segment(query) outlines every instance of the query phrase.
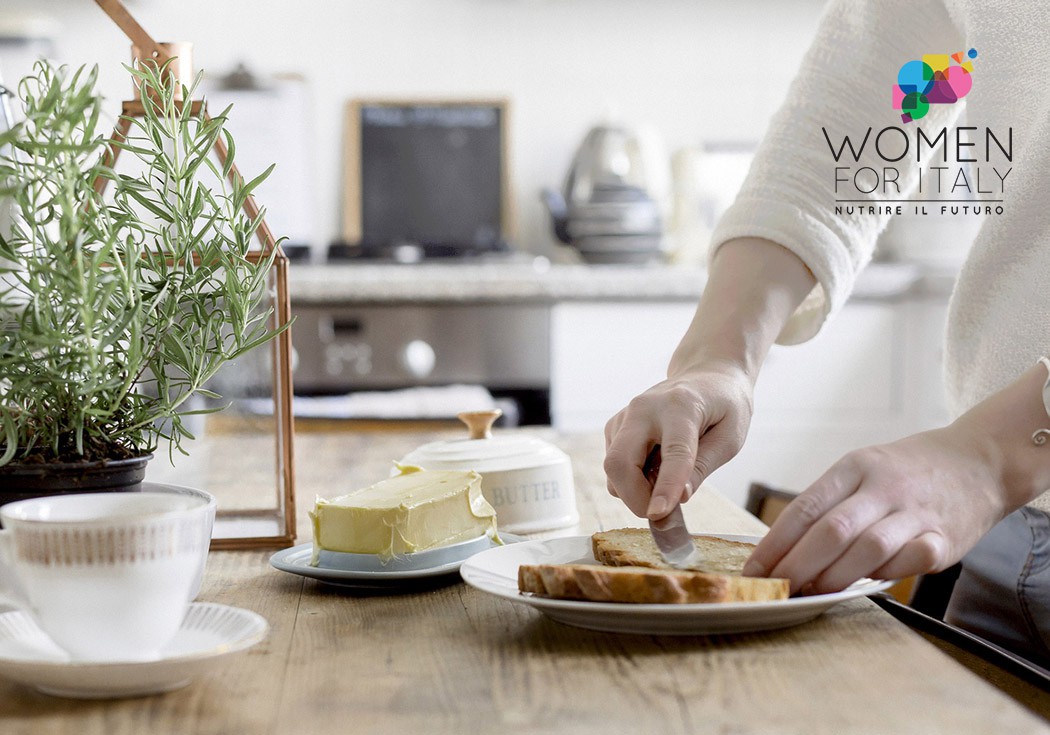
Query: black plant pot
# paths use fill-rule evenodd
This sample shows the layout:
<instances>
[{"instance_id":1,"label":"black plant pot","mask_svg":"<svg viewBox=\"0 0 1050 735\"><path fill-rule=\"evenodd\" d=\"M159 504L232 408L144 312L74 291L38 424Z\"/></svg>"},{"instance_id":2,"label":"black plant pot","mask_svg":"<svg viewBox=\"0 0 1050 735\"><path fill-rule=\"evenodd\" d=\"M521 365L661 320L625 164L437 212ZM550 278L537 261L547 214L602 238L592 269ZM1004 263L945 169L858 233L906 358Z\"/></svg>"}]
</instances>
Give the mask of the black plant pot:
<instances>
[{"instance_id":1,"label":"black plant pot","mask_svg":"<svg viewBox=\"0 0 1050 735\"><path fill-rule=\"evenodd\" d=\"M55 495L115 491L119 492L138 491L145 474L147 464L153 455L149 454L134 458L93 462L23 463L13 462L0 468L0 506L14 501Z\"/></svg>"}]
</instances>

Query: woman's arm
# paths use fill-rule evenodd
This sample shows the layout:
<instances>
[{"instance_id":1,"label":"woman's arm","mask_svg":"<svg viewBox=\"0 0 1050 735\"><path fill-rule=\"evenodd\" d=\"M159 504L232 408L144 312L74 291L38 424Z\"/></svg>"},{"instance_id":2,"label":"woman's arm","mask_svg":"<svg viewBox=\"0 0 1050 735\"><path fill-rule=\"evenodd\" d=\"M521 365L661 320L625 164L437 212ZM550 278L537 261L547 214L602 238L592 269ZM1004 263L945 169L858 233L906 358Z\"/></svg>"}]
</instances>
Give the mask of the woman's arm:
<instances>
[{"instance_id":1,"label":"woman's arm","mask_svg":"<svg viewBox=\"0 0 1050 735\"><path fill-rule=\"evenodd\" d=\"M793 344L810 339L847 300L858 272L870 261L877 237L892 216L882 200L908 198L918 185L920 172L915 131L921 128L929 141L954 124L964 104L932 104L923 118L905 124L891 102L891 92L903 64L927 54L948 54L967 50L966 42L941 0L829 0L815 37L783 102L766 131L747 176L731 207L723 214L712 236L712 251L739 237L758 237L773 241L798 255L818 283L778 336L780 344ZM891 138L900 145L900 132L912 141L906 154L901 155L901 145L887 146ZM880 130L897 128L899 132L880 139ZM980 63L975 67L975 84L980 85ZM929 161L930 151L923 151L923 161ZM878 175L879 183L872 188L872 177ZM836 200L850 200L852 207Z\"/></svg>"},{"instance_id":2,"label":"woman's arm","mask_svg":"<svg viewBox=\"0 0 1050 735\"><path fill-rule=\"evenodd\" d=\"M958 561L997 521L1050 488L1050 444L1035 444L1032 434L1050 425L1041 394L1048 370L1038 363L1013 383L968 411L947 427L914 435L896 442L850 452L788 506L755 551L744 570L747 575L791 578L793 591L830 592L840 590L862 577L895 578L941 570Z\"/></svg>"},{"instance_id":3,"label":"woman's arm","mask_svg":"<svg viewBox=\"0 0 1050 735\"><path fill-rule=\"evenodd\" d=\"M795 254L773 242L757 238L739 238L726 243L712 260L708 284L703 293L695 317L669 363L668 378L688 372L702 362L713 359L732 361L754 381L771 346L790 316L814 286L815 280L811 272Z\"/></svg>"},{"instance_id":4,"label":"woman's arm","mask_svg":"<svg viewBox=\"0 0 1050 735\"><path fill-rule=\"evenodd\" d=\"M668 378L634 399L629 406L612 418L606 427L607 453L605 464L611 493L621 498L636 515L661 518L689 494L682 495L687 482L693 490L711 473L739 451L750 423L753 387L764 358L777 335L814 283L814 278L795 254L769 241L745 237L726 244L712 261L708 282L691 325L674 354L668 370ZM661 443L662 464L656 487L651 489L641 471L650 448Z\"/></svg>"},{"instance_id":5,"label":"woman's arm","mask_svg":"<svg viewBox=\"0 0 1050 735\"><path fill-rule=\"evenodd\" d=\"M753 385L771 342L795 343L812 337L831 313L845 302L857 273L868 260L888 215L846 215L835 212L835 198L850 198L836 191L836 160L827 140L839 147L847 135L858 149L868 130L901 124L900 112L892 109L890 90L901 64L927 53L951 53L961 49L962 40L940 0L831 0L815 39L779 112L772 122L735 203L723 217L714 233L708 283L695 318L672 359L667 379L639 396L606 424L606 468L610 493L620 496L637 516L663 517L678 500L687 497L686 482L693 488L740 449L751 420ZM652 502L641 468L654 443L662 444L663 463ZM953 124L959 105L934 105L921 123L931 131ZM897 164L902 197L917 185L918 163L908 156ZM883 164L870 140L856 160L845 152L850 166L880 169ZM861 199L880 199L877 191L856 196Z\"/></svg>"}]
</instances>

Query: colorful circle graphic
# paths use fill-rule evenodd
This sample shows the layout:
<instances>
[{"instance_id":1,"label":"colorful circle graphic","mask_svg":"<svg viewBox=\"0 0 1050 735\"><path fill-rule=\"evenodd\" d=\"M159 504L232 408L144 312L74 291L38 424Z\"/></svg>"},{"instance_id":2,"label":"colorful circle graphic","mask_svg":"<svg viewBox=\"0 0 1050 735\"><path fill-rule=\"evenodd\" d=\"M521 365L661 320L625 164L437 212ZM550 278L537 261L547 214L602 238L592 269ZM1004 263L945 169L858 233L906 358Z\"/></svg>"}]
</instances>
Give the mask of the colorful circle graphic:
<instances>
[{"instance_id":1,"label":"colorful circle graphic","mask_svg":"<svg viewBox=\"0 0 1050 735\"><path fill-rule=\"evenodd\" d=\"M932 68L922 61L914 60L908 62L901 67L898 76L898 86L905 95L913 93L926 94L934 84L934 74Z\"/></svg>"},{"instance_id":2,"label":"colorful circle graphic","mask_svg":"<svg viewBox=\"0 0 1050 735\"><path fill-rule=\"evenodd\" d=\"M899 68L896 85L892 87L892 106L901 112L901 121L908 123L925 117L933 105L947 105L956 103L972 90L974 61L977 56L977 50L971 47L967 52L960 51L949 54L924 54L921 58L908 61Z\"/></svg>"}]
</instances>

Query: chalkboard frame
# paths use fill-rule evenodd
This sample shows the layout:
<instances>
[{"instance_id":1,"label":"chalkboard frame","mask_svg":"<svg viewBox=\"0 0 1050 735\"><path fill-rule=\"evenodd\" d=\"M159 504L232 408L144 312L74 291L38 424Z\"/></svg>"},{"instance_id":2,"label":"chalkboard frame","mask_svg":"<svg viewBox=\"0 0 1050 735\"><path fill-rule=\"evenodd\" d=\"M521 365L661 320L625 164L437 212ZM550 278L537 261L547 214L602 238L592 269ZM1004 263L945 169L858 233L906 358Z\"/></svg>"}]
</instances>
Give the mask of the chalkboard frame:
<instances>
[{"instance_id":1,"label":"chalkboard frame","mask_svg":"<svg viewBox=\"0 0 1050 735\"><path fill-rule=\"evenodd\" d=\"M362 111L367 108L383 107L392 108L433 107L447 108L470 107L493 107L499 111L501 152L500 193L500 215L501 235L504 241L513 241L515 234L516 226L511 187L509 130L510 102L508 98L359 98L348 100L345 110L345 127L343 159L343 206L342 229L343 242L356 243L361 241L363 235L362 212L363 202L361 131Z\"/></svg>"}]
</instances>

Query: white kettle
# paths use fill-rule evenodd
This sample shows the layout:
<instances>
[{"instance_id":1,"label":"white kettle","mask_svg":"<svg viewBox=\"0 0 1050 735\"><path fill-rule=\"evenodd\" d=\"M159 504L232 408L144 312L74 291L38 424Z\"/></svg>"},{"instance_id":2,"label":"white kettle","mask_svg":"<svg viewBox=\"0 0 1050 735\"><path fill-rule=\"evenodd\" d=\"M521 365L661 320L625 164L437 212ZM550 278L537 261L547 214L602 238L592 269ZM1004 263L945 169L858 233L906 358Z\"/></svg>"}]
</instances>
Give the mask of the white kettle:
<instances>
[{"instance_id":1,"label":"white kettle","mask_svg":"<svg viewBox=\"0 0 1050 735\"><path fill-rule=\"evenodd\" d=\"M664 227L663 199L669 190L670 170L669 163L654 133L637 131L622 126L609 124L596 126L589 131L576 152L562 190L543 189L542 196L552 217L555 236L563 242L573 245L588 262L642 262L660 258L662 254Z\"/></svg>"}]
</instances>

